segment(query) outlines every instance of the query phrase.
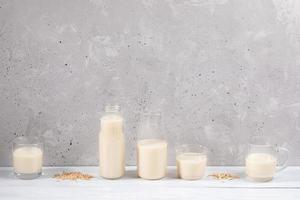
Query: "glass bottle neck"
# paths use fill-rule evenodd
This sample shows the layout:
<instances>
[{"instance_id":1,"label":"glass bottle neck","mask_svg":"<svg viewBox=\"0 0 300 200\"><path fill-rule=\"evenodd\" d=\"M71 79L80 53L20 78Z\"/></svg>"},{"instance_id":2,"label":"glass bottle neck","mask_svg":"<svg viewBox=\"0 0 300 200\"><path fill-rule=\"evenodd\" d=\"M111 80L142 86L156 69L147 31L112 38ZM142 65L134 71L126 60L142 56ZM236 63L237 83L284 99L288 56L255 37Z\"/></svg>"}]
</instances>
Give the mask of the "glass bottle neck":
<instances>
[{"instance_id":1,"label":"glass bottle neck","mask_svg":"<svg viewBox=\"0 0 300 200\"><path fill-rule=\"evenodd\" d=\"M118 105L106 105L105 108L105 112L108 113L120 113L121 109L122 108Z\"/></svg>"}]
</instances>

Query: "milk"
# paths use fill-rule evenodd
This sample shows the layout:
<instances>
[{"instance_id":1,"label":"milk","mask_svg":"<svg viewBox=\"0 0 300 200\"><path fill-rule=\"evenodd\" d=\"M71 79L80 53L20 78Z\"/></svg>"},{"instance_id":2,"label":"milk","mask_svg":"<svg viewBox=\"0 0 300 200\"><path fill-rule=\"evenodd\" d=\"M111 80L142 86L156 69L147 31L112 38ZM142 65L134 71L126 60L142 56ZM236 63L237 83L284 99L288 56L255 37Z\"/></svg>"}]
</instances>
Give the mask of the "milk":
<instances>
[{"instance_id":1,"label":"milk","mask_svg":"<svg viewBox=\"0 0 300 200\"><path fill-rule=\"evenodd\" d=\"M100 176L109 179L114 179L122 177L124 175L125 167L125 141L123 131L123 119L121 115L115 114L109 114L101 118L101 127L99 139L99 154Z\"/></svg>"},{"instance_id":2,"label":"milk","mask_svg":"<svg viewBox=\"0 0 300 200\"><path fill-rule=\"evenodd\" d=\"M268 181L272 179L276 171L276 169L277 161L275 157L270 154L264 153L250 153L246 158L246 173L248 177L252 180L257 181Z\"/></svg>"},{"instance_id":3,"label":"milk","mask_svg":"<svg viewBox=\"0 0 300 200\"><path fill-rule=\"evenodd\" d=\"M184 153L177 155L176 160L177 169L177 173L178 177L183 179L192 180L200 179L204 176L207 163L207 156L203 154L199 153L190 153L186 152L188 153Z\"/></svg>"},{"instance_id":4,"label":"milk","mask_svg":"<svg viewBox=\"0 0 300 200\"><path fill-rule=\"evenodd\" d=\"M167 159L167 143L165 140L157 139L146 139L142 140L139 140L137 144L137 160L138 172L138 176L145 179L158 179L162 178L166 175Z\"/></svg>"},{"instance_id":5,"label":"milk","mask_svg":"<svg viewBox=\"0 0 300 200\"><path fill-rule=\"evenodd\" d=\"M16 148L13 152L13 163L14 171L17 173L24 174L28 174L41 173L42 169L43 157L43 152L41 148L33 146L23 146L25 147L20 147Z\"/></svg>"}]
</instances>

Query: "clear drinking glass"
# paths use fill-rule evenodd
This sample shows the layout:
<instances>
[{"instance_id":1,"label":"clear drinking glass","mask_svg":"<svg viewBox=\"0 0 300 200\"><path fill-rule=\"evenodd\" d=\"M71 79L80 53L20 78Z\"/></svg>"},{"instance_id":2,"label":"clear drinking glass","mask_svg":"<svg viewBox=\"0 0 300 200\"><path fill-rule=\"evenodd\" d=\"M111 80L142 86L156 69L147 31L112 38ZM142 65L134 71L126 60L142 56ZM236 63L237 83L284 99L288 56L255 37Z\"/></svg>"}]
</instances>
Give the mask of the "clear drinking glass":
<instances>
[{"instance_id":1,"label":"clear drinking glass","mask_svg":"<svg viewBox=\"0 0 300 200\"><path fill-rule=\"evenodd\" d=\"M281 171L287 167L287 164L289 152L286 148L281 147L277 147L273 145L269 144L262 138L256 137L248 146L248 153L245 160L246 174L248 179L254 181L260 182L264 182L272 180L276 172Z\"/></svg>"},{"instance_id":2,"label":"clear drinking glass","mask_svg":"<svg viewBox=\"0 0 300 200\"><path fill-rule=\"evenodd\" d=\"M12 152L13 156L13 167L14 173L17 178L24 179L34 179L38 177L42 174L43 158L43 144L40 138L36 137L26 137L22 136L24 137L17 137L13 142Z\"/></svg>"},{"instance_id":3,"label":"clear drinking glass","mask_svg":"<svg viewBox=\"0 0 300 200\"><path fill-rule=\"evenodd\" d=\"M176 147L176 158L177 174L178 178L189 180L195 180L203 178L207 164L207 148L203 146L194 144L186 144Z\"/></svg>"},{"instance_id":4,"label":"clear drinking glass","mask_svg":"<svg viewBox=\"0 0 300 200\"><path fill-rule=\"evenodd\" d=\"M138 176L145 179L152 179L150 180L159 179L165 177L167 168L167 143L162 132L161 121L161 116L160 112L148 112L143 114L140 125L138 130L137 153L137 158Z\"/></svg>"}]
</instances>

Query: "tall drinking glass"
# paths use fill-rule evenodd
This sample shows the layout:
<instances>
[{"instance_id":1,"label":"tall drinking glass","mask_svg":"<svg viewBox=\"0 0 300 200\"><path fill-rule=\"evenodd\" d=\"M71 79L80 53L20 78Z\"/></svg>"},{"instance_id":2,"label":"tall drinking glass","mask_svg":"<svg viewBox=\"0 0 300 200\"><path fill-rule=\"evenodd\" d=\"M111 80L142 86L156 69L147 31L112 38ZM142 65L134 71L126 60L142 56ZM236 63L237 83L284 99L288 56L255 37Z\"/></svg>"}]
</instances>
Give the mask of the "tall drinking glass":
<instances>
[{"instance_id":1,"label":"tall drinking glass","mask_svg":"<svg viewBox=\"0 0 300 200\"><path fill-rule=\"evenodd\" d=\"M166 174L167 160L167 143L162 132L161 123L161 114L158 112L148 112L143 114L139 128L138 134L137 149L137 158L138 176L144 179L150 179L152 180L164 178Z\"/></svg>"}]
</instances>

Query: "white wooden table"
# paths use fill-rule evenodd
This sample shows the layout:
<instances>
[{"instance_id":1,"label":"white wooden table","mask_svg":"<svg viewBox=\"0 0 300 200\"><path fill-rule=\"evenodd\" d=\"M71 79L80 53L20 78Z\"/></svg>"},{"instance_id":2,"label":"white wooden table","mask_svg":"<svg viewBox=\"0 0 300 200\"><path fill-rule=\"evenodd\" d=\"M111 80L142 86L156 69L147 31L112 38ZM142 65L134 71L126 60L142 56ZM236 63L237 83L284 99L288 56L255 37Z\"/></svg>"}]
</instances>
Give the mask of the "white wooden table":
<instances>
[{"instance_id":1,"label":"white wooden table","mask_svg":"<svg viewBox=\"0 0 300 200\"><path fill-rule=\"evenodd\" d=\"M75 200L79 199L88 200L124 199L128 200L141 199L186 199L190 200L199 199L203 199L234 200L232 199L245 200L261 199L268 200L300 200L300 167L290 167L275 176L273 181L265 183L256 183L247 181L244 176L242 167L208 167L207 174L214 172L229 172L241 176L241 179L226 181L213 180L212 178L206 176L203 180L193 181L186 181L175 178L175 167L169 167L168 173L168 177L161 180L151 181L139 179L136 175L135 167L128 167L124 178L117 180L108 180L97 178L87 181L58 181L52 178L54 174L64 171L79 171L93 175L98 176L98 167L49 167L44 169L44 175L38 179L32 180L19 180L13 177L12 168L0 168L0 200L7 200L34 199L41 200L70 199Z\"/></svg>"}]
</instances>

